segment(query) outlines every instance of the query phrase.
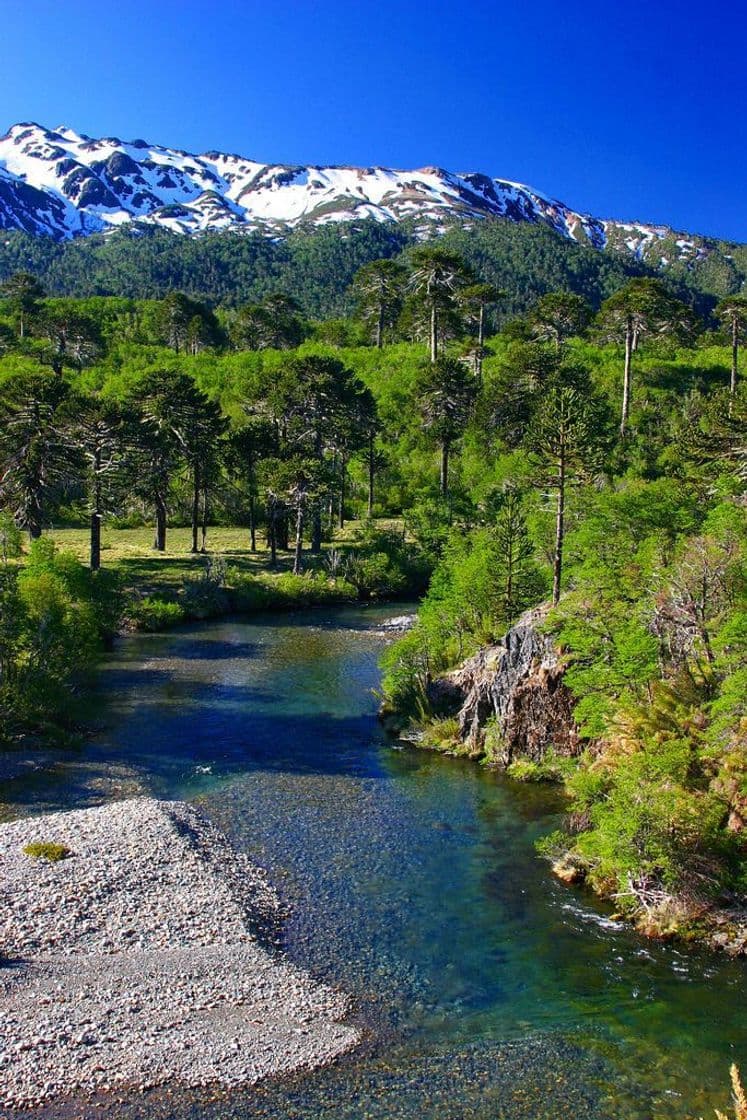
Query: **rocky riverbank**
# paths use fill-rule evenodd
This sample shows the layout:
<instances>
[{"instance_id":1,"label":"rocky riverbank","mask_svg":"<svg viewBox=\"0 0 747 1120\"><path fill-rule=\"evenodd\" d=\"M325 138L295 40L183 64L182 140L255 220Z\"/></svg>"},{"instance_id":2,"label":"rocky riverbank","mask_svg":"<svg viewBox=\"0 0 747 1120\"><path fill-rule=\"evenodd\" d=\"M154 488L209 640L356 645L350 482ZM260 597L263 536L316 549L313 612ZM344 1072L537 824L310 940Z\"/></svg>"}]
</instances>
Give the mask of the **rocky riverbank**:
<instances>
[{"instance_id":1,"label":"rocky riverbank","mask_svg":"<svg viewBox=\"0 0 747 1120\"><path fill-rule=\"evenodd\" d=\"M36 817L0 826L0 1105L6 1109L32 1108L55 1099L114 1091L140 1091L156 1085L229 1088L249 1085L267 1076L326 1064L358 1042L357 1030L341 1022L349 1008L349 999L282 960L276 946L282 915L278 898L257 868L191 805L140 798L91 809ZM69 853L56 862L27 854L23 848L35 843L62 845Z\"/></svg>"}]
</instances>

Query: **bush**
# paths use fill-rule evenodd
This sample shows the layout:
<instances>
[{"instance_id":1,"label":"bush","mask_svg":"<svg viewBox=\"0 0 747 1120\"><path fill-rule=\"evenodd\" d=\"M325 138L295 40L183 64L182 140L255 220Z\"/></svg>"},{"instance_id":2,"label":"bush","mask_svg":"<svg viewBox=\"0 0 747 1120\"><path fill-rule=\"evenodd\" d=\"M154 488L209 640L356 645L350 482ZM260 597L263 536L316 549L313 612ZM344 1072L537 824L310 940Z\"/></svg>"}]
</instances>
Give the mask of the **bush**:
<instances>
[{"instance_id":1,"label":"bush","mask_svg":"<svg viewBox=\"0 0 747 1120\"><path fill-rule=\"evenodd\" d=\"M185 617L191 619L205 619L218 616L226 613L228 609L228 599L224 590L203 579L188 579L184 580L184 585L180 593L179 604Z\"/></svg>"},{"instance_id":2,"label":"bush","mask_svg":"<svg viewBox=\"0 0 747 1120\"><path fill-rule=\"evenodd\" d=\"M360 599L392 598L401 594L407 585L407 579L405 573L393 563L392 558L383 551L371 554L350 553L344 566L345 578L355 589Z\"/></svg>"},{"instance_id":3,"label":"bush","mask_svg":"<svg viewBox=\"0 0 747 1120\"><path fill-rule=\"evenodd\" d=\"M456 716L430 719L422 726L422 736L419 744L428 749L454 753L463 753L465 749L460 732L459 722Z\"/></svg>"},{"instance_id":4,"label":"bush","mask_svg":"<svg viewBox=\"0 0 747 1120\"><path fill-rule=\"evenodd\" d=\"M431 672L431 665L427 634L417 624L413 629L384 650L380 662L383 671L381 689L383 711L388 714L396 713L406 724L407 718L422 717L429 709L427 690Z\"/></svg>"},{"instance_id":5,"label":"bush","mask_svg":"<svg viewBox=\"0 0 747 1120\"><path fill-rule=\"evenodd\" d=\"M308 572L301 575L288 574L257 576L249 574L236 574L231 577L231 598L234 608L238 611L250 612L268 609L297 609L319 605L340 605L355 599L355 589L344 580L330 579L321 574Z\"/></svg>"},{"instance_id":6,"label":"bush","mask_svg":"<svg viewBox=\"0 0 747 1120\"><path fill-rule=\"evenodd\" d=\"M159 631L177 625L185 620L185 613L181 606L176 602L156 597L146 597L142 599L134 601L129 610L129 617L138 629L153 632Z\"/></svg>"},{"instance_id":7,"label":"bush","mask_svg":"<svg viewBox=\"0 0 747 1120\"><path fill-rule=\"evenodd\" d=\"M62 844L54 842L31 842L22 849L24 854L31 858L40 858L52 862L58 862L68 857L71 853L71 849Z\"/></svg>"}]
</instances>

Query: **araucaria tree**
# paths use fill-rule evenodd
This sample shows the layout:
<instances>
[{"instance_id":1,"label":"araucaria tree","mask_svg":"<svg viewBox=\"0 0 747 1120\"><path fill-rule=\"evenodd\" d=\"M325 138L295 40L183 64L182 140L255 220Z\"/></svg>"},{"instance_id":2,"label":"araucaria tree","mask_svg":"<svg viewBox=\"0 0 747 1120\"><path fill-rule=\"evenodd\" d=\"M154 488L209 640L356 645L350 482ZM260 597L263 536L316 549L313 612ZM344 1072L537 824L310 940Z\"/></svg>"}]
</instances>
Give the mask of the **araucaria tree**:
<instances>
[{"instance_id":1,"label":"araucaria tree","mask_svg":"<svg viewBox=\"0 0 747 1120\"><path fill-rule=\"evenodd\" d=\"M738 367L739 347L744 338L747 331L747 296L734 295L722 300L715 309L716 314L724 324L730 336L731 349L730 392L732 396L736 393L738 378Z\"/></svg>"},{"instance_id":2,"label":"araucaria tree","mask_svg":"<svg viewBox=\"0 0 747 1120\"><path fill-rule=\"evenodd\" d=\"M458 303L465 317L471 326L476 327L475 343L472 349L475 372L480 380L482 376L482 363L485 356L486 314L488 308L506 296L506 292L486 283L474 283L462 288L458 294Z\"/></svg>"},{"instance_id":3,"label":"araucaria tree","mask_svg":"<svg viewBox=\"0 0 747 1120\"><path fill-rule=\"evenodd\" d=\"M419 403L424 426L441 448L440 487L442 495L447 496L449 487L449 460L452 447L463 434L468 422L476 396L478 387L474 374L460 361L450 358L439 358L434 362L423 367L416 382L415 391Z\"/></svg>"},{"instance_id":4,"label":"araucaria tree","mask_svg":"<svg viewBox=\"0 0 747 1120\"><path fill-rule=\"evenodd\" d=\"M15 273L0 285L0 297L5 301L17 323L18 337L23 340L27 332L28 324L38 312L40 301L45 297L45 292L41 284L35 276L28 272L23 271Z\"/></svg>"},{"instance_id":5,"label":"araucaria tree","mask_svg":"<svg viewBox=\"0 0 747 1120\"><path fill-rule=\"evenodd\" d=\"M83 479L89 507L90 531L89 566L92 571L99 571L101 564L101 530L104 517L122 500L128 481L127 461L128 453L125 417L119 407L98 397L88 397L76 402L73 434L84 461Z\"/></svg>"},{"instance_id":6,"label":"araucaria tree","mask_svg":"<svg viewBox=\"0 0 747 1120\"><path fill-rule=\"evenodd\" d=\"M43 373L13 375L4 383L0 412L0 504L12 511L18 525L26 529L32 539L40 537L49 503L59 495L63 486L79 473L80 465L78 453L70 437L70 418L64 411L69 388L59 378Z\"/></svg>"},{"instance_id":7,"label":"araucaria tree","mask_svg":"<svg viewBox=\"0 0 747 1120\"><path fill-rule=\"evenodd\" d=\"M313 552L320 552L322 536L321 495L330 489L328 457L342 450L346 453L365 443L366 434L363 426L358 423L360 399L365 390L352 373L337 359L318 356L309 356L289 360L267 397L280 434L280 455L286 458L304 458L306 490L315 497L306 501L311 513L312 534L311 545Z\"/></svg>"},{"instance_id":8,"label":"araucaria tree","mask_svg":"<svg viewBox=\"0 0 747 1120\"><path fill-rule=\"evenodd\" d=\"M187 463L192 472L193 492L192 514L193 544L196 551L198 502L201 485L200 467L206 444L218 431L218 413L189 377L176 371L158 371L147 375L135 388L129 404L140 420L133 426L133 454L137 464L136 492L146 500L152 502L155 512L156 530L154 548L159 551L165 551L169 489L173 476L179 467Z\"/></svg>"},{"instance_id":9,"label":"araucaria tree","mask_svg":"<svg viewBox=\"0 0 747 1120\"><path fill-rule=\"evenodd\" d=\"M567 291L549 292L542 296L531 310L529 320L532 337L540 341L552 342L558 352L566 339L579 335L585 330L592 318L592 308L582 296Z\"/></svg>"},{"instance_id":10,"label":"araucaria tree","mask_svg":"<svg viewBox=\"0 0 747 1120\"><path fill-rule=\"evenodd\" d=\"M431 362L435 363L439 356L440 319L454 311L457 291L465 285L467 278L464 262L458 255L437 248L421 247L412 254L413 268L410 279L410 286L415 296L422 304L428 316L429 328L429 349Z\"/></svg>"},{"instance_id":11,"label":"araucaria tree","mask_svg":"<svg viewBox=\"0 0 747 1120\"><path fill-rule=\"evenodd\" d=\"M386 259L372 261L358 270L353 281L352 292L356 302L359 316L372 331L376 347L380 350L383 346L385 331L395 325L402 307L406 275L405 269L394 261Z\"/></svg>"},{"instance_id":12,"label":"araucaria tree","mask_svg":"<svg viewBox=\"0 0 747 1120\"><path fill-rule=\"evenodd\" d=\"M620 436L625 437L629 419L632 385L632 359L642 336L646 334L662 335L691 329L693 317L688 307L670 294L660 280L645 278L634 278L602 304L598 319L601 335L611 340L623 342L625 351Z\"/></svg>"},{"instance_id":13,"label":"araucaria tree","mask_svg":"<svg viewBox=\"0 0 747 1120\"><path fill-rule=\"evenodd\" d=\"M577 389L562 385L553 385L546 394L527 434L526 445L538 468L539 482L555 492L555 536L552 601L556 606L560 598L565 530L565 515L567 491L570 484L593 471L599 460L598 422L591 404Z\"/></svg>"}]
</instances>

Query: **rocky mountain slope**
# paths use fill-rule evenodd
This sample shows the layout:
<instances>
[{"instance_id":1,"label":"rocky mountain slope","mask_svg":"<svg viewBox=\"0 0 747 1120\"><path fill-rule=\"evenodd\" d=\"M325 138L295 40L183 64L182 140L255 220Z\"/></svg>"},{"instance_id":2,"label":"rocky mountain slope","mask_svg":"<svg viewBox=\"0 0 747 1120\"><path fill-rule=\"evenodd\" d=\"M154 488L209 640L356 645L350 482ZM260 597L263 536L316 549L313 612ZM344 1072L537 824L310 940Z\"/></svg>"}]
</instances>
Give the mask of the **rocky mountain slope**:
<instances>
[{"instance_id":1,"label":"rocky mountain slope","mask_svg":"<svg viewBox=\"0 0 747 1120\"><path fill-rule=\"evenodd\" d=\"M198 155L147 143L143 140L93 139L62 126L52 131L32 122L14 125L0 141L0 228L47 236L59 241L111 230L134 221L188 235L223 230L256 231L277 239L295 228L366 219L382 222L409 222L420 236L428 237L452 225L468 226L491 217L545 225L568 239L599 249L615 249L660 266L676 261L695 262L707 256L714 243L703 238L676 235L669 227L604 220L579 212L527 186L479 173L454 173L433 167L407 171L376 167L307 167L264 164L239 156L214 151Z\"/></svg>"}]
</instances>

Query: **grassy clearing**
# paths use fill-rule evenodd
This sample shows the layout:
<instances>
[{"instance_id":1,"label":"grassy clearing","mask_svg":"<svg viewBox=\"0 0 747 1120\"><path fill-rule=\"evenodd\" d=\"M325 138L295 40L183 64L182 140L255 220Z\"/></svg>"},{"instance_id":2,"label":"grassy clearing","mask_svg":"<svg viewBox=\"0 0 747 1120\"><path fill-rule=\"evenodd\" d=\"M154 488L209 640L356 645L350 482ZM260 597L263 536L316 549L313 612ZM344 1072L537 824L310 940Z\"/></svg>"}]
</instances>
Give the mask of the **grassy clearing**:
<instances>
[{"instance_id":1,"label":"grassy clearing","mask_svg":"<svg viewBox=\"0 0 747 1120\"><path fill-rule=\"evenodd\" d=\"M120 529L104 526L102 533L102 567L121 574L126 591L136 589L140 594L149 595L157 594L174 595L182 588L185 579L196 578L206 569L206 554L191 554L191 531L189 527L168 529L166 551L157 553L153 548L153 531L151 527ZM245 528L210 526L207 538L208 554L222 556L231 573L272 578L291 571L294 558L291 551L278 551L277 569L270 566L270 552L259 538L257 552L250 551L249 530ZM336 532L334 540L325 544L321 557L304 552L304 570L324 570L325 554L334 549L343 553L356 547L358 523L352 521L346 529ZM89 535L86 528L49 529L45 534L61 549L72 552L84 563L88 561ZM391 527L393 523L389 520L378 523L383 528Z\"/></svg>"}]
</instances>

